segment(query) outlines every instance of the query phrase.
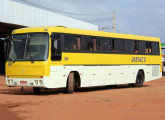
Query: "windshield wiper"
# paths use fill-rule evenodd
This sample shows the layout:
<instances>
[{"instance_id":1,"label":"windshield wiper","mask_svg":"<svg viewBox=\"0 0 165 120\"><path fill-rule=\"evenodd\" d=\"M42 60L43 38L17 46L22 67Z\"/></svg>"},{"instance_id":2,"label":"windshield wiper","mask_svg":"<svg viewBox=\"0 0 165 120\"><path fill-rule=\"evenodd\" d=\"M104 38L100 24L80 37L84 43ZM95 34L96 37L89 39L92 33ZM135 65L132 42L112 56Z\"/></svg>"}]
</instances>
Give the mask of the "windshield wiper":
<instances>
[{"instance_id":1,"label":"windshield wiper","mask_svg":"<svg viewBox=\"0 0 165 120\"><path fill-rule=\"evenodd\" d=\"M34 63L33 57L35 56L31 55L30 58L31 63Z\"/></svg>"},{"instance_id":2,"label":"windshield wiper","mask_svg":"<svg viewBox=\"0 0 165 120\"><path fill-rule=\"evenodd\" d=\"M15 63L17 59L17 56L13 61L13 63Z\"/></svg>"},{"instance_id":3,"label":"windshield wiper","mask_svg":"<svg viewBox=\"0 0 165 120\"><path fill-rule=\"evenodd\" d=\"M33 62L35 61L31 60L30 59L31 63L35 63Z\"/></svg>"},{"instance_id":4,"label":"windshield wiper","mask_svg":"<svg viewBox=\"0 0 165 120\"><path fill-rule=\"evenodd\" d=\"M13 60L13 63L17 62L16 61L16 60L17 59Z\"/></svg>"}]
</instances>

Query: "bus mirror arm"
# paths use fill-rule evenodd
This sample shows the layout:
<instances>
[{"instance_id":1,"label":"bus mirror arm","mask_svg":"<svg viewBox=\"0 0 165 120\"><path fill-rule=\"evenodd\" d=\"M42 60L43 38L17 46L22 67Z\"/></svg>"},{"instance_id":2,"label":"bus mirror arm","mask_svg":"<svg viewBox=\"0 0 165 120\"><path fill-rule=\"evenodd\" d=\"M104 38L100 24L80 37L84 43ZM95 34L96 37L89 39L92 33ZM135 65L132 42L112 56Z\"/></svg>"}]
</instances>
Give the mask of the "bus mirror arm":
<instances>
[{"instance_id":1,"label":"bus mirror arm","mask_svg":"<svg viewBox=\"0 0 165 120\"><path fill-rule=\"evenodd\" d=\"M11 35L9 36L8 37L4 39L4 51L6 54L7 51L9 42L12 40L12 36Z\"/></svg>"},{"instance_id":2,"label":"bus mirror arm","mask_svg":"<svg viewBox=\"0 0 165 120\"><path fill-rule=\"evenodd\" d=\"M7 60L7 59L11 45L12 41L13 43L12 36L11 35L9 36L6 38L5 37L4 44L4 50L5 56L5 60Z\"/></svg>"}]
</instances>

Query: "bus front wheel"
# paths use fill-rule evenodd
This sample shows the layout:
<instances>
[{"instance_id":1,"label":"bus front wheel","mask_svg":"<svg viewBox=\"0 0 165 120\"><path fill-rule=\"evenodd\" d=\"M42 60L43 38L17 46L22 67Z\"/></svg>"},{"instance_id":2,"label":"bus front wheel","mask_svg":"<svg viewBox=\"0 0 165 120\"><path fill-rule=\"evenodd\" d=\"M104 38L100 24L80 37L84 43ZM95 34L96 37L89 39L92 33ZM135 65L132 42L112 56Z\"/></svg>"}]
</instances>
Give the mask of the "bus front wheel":
<instances>
[{"instance_id":1,"label":"bus front wheel","mask_svg":"<svg viewBox=\"0 0 165 120\"><path fill-rule=\"evenodd\" d=\"M69 94L72 94L74 92L75 86L74 72L71 72L69 75L67 85L67 89Z\"/></svg>"},{"instance_id":2,"label":"bus front wheel","mask_svg":"<svg viewBox=\"0 0 165 120\"><path fill-rule=\"evenodd\" d=\"M39 94L40 92L40 88L38 87L33 87L33 90L34 94Z\"/></svg>"},{"instance_id":3,"label":"bus front wheel","mask_svg":"<svg viewBox=\"0 0 165 120\"><path fill-rule=\"evenodd\" d=\"M135 86L137 87L141 87L143 85L144 79L144 75L142 71L139 71L137 75L136 80Z\"/></svg>"}]
</instances>

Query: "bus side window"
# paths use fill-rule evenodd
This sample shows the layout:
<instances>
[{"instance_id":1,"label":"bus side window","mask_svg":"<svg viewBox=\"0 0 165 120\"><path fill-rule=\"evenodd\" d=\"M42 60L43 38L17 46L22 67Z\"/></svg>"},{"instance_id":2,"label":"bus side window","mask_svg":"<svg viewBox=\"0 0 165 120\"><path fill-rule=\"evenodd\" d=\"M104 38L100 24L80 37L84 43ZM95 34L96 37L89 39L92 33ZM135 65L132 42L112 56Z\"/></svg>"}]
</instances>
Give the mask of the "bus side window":
<instances>
[{"instance_id":1,"label":"bus side window","mask_svg":"<svg viewBox=\"0 0 165 120\"><path fill-rule=\"evenodd\" d=\"M51 42L51 60L54 61L60 61L62 59L61 52L61 34L52 34L51 39L52 39Z\"/></svg>"},{"instance_id":2,"label":"bus side window","mask_svg":"<svg viewBox=\"0 0 165 120\"><path fill-rule=\"evenodd\" d=\"M108 52L112 52L112 45L111 38L99 38L98 41L98 51Z\"/></svg>"},{"instance_id":3,"label":"bus side window","mask_svg":"<svg viewBox=\"0 0 165 120\"><path fill-rule=\"evenodd\" d=\"M125 48L125 53L128 54L137 54L138 52L138 48L137 41L133 40L126 39L124 40Z\"/></svg>"},{"instance_id":4,"label":"bus side window","mask_svg":"<svg viewBox=\"0 0 165 120\"><path fill-rule=\"evenodd\" d=\"M64 49L67 51L74 51L72 50L77 51L75 50L80 51L81 49L81 36L78 36L70 34L65 34L64 37Z\"/></svg>"},{"instance_id":5,"label":"bus side window","mask_svg":"<svg viewBox=\"0 0 165 120\"><path fill-rule=\"evenodd\" d=\"M65 34L64 37L64 49L67 50L76 50L77 49L76 46L77 48L76 43L75 36L71 34Z\"/></svg>"},{"instance_id":6,"label":"bus side window","mask_svg":"<svg viewBox=\"0 0 165 120\"><path fill-rule=\"evenodd\" d=\"M84 50L93 51L97 51L97 38L95 37L87 36L85 37Z\"/></svg>"},{"instance_id":7,"label":"bus side window","mask_svg":"<svg viewBox=\"0 0 165 120\"><path fill-rule=\"evenodd\" d=\"M141 54L145 54L146 52L146 42L144 41L140 41L139 44L139 53Z\"/></svg>"},{"instance_id":8,"label":"bus side window","mask_svg":"<svg viewBox=\"0 0 165 120\"><path fill-rule=\"evenodd\" d=\"M152 49L152 54L155 55L159 55L160 53L159 47L159 43L157 42L153 42L151 43Z\"/></svg>"},{"instance_id":9,"label":"bus side window","mask_svg":"<svg viewBox=\"0 0 165 120\"><path fill-rule=\"evenodd\" d=\"M115 44L115 52L122 53L126 52L125 51L124 40L122 39L115 39L114 44L115 42L114 46Z\"/></svg>"}]
</instances>

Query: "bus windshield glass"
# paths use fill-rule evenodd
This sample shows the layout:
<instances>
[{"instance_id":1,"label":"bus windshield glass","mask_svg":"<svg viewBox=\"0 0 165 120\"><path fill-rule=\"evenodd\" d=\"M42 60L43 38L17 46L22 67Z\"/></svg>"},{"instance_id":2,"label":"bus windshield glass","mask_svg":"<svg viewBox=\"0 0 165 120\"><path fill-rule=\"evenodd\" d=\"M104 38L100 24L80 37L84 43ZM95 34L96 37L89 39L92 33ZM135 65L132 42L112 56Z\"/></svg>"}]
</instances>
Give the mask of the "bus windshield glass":
<instances>
[{"instance_id":1,"label":"bus windshield glass","mask_svg":"<svg viewBox=\"0 0 165 120\"><path fill-rule=\"evenodd\" d=\"M8 59L10 61L45 61L48 57L48 51L49 37L48 33L30 33L26 34L14 34L12 37Z\"/></svg>"}]
</instances>

